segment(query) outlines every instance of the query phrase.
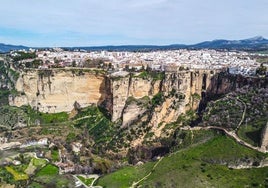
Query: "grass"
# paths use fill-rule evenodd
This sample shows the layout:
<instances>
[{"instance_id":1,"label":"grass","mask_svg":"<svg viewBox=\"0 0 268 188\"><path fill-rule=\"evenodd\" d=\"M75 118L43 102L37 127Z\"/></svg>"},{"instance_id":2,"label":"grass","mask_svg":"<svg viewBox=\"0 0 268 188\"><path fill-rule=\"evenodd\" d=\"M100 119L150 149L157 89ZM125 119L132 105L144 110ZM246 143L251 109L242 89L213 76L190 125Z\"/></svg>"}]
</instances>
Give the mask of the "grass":
<instances>
[{"instance_id":1,"label":"grass","mask_svg":"<svg viewBox=\"0 0 268 188\"><path fill-rule=\"evenodd\" d=\"M151 168L153 167L154 163L150 162L138 167L133 167L131 166L123 168L116 172L110 174L101 178L99 182L98 180L98 185L100 185L105 187L118 188L116 187L125 188L129 188L132 184L134 181L138 181L139 179L143 177L149 173Z\"/></svg>"},{"instance_id":2,"label":"grass","mask_svg":"<svg viewBox=\"0 0 268 188\"><path fill-rule=\"evenodd\" d=\"M49 164L47 165L38 172L37 172L36 176L38 177L40 176L44 176L48 175L50 176L59 174L59 170L58 167L57 167L53 165Z\"/></svg>"},{"instance_id":3,"label":"grass","mask_svg":"<svg viewBox=\"0 0 268 188\"><path fill-rule=\"evenodd\" d=\"M230 169L227 166L219 164L239 164L243 159L260 160L265 155L249 149L238 144L233 140L225 136L218 136L203 144L187 149L181 150L163 158L163 159L148 178L141 182L142 187L223 187L241 187L266 186L268 182L264 179L268 178L268 167L263 168L243 169L238 170ZM137 181L150 172L155 162L151 162L140 166L130 167L126 167L115 172L107 175L99 179L98 184L105 187L129 187L135 181Z\"/></svg>"},{"instance_id":4,"label":"grass","mask_svg":"<svg viewBox=\"0 0 268 188\"><path fill-rule=\"evenodd\" d=\"M10 93L10 91L9 90L1 89L0 92L0 104L3 105L8 105L8 97Z\"/></svg>"},{"instance_id":5,"label":"grass","mask_svg":"<svg viewBox=\"0 0 268 188\"><path fill-rule=\"evenodd\" d=\"M30 122L31 124L35 124L35 121L38 120L39 120L42 125L47 124L60 123L67 122L68 120L68 114L66 112L54 113L44 113L38 112L34 110L29 106L23 106L19 108L24 111L27 115L30 120ZM44 134L46 134L45 131Z\"/></svg>"},{"instance_id":6,"label":"grass","mask_svg":"<svg viewBox=\"0 0 268 188\"><path fill-rule=\"evenodd\" d=\"M42 123L52 123L63 122L68 121L68 114L65 112L62 112L58 113L49 114L45 113L40 113L40 116L42 120Z\"/></svg>"},{"instance_id":7,"label":"grass","mask_svg":"<svg viewBox=\"0 0 268 188\"><path fill-rule=\"evenodd\" d=\"M135 77L145 79L151 79L151 78L155 81L159 80L163 80L165 76L164 72L148 71L145 70L143 71L137 75L133 76Z\"/></svg>"},{"instance_id":8,"label":"grass","mask_svg":"<svg viewBox=\"0 0 268 188\"><path fill-rule=\"evenodd\" d=\"M32 182L27 188L44 188L44 186L36 182Z\"/></svg>"},{"instance_id":9,"label":"grass","mask_svg":"<svg viewBox=\"0 0 268 188\"><path fill-rule=\"evenodd\" d=\"M58 149L54 149L52 150L51 151L51 155L52 161L57 162L55 161L59 161L60 157L59 158L59 153Z\"/></svg>"},{"instance_id":10,"label":"grass","mask_svg":"<svg viewBox=\"0 0 268 188\"><path fill-rule=\"evenodd\" d=\"M37 167L41 167L45 165L47 162L45 159L33 158L32 161L33 165Z\"/></svg>"},{"instance_id":11,"label":"grass","mask_svg":"<svg viewBox=\"0 0 268 188\"><path fill-rule=\"evenodd\" d=\"M94 179L95 178L85 178L82 176L77 176L82 182L88 186L90 186L92 183Z\"/></svg>"},{"instance_id":12,"label":"grass","mask_svg":"<svg viewBox=\"0 0 268 188\"><path fill-rule=\"evenodd\" d=\"M72 177L67 177L63 175L45 175L43 176L35 177L33 181L37 182L43 185L45 185L45 187L61 188L70 187L75 187Z\"/></svg>"},{"instance_id":13,"label":"grass","mask_svg":"<svg viewBox=\"0 0 268 188\"><path fill-rule=\"evenodd\" d=\"M47 185L44 187L54 187L58 188L65 187L74 187L72 178L68 177L67 177L64 175L59 175L59 168L51 164L49 164L47 165L39 171L38 171L33 179L33 181L38 183L36 187L40 187L40 183L42 185ZM33 187L36 185L30 185Z\"/></svg>"},{"instance_id":14,"label":"grass","mask_svg":"<svg viewBox=\"0 0 268 188\"><path fill-rule=\"evenodd\" d=\"M19 172L15 170L11 167L9 166L7 166L5 167L7 171L13 175L15 181L25 180L29 179L28 175L21 172Z\"/></svg>"},{"instance_id":15,"label":"grass","mask_svg":"<svg viewBox=\"0 0 268 188\"><path fill-rule=\"evenodd\" d=\"M37 169L39 169L43 167L47 164L47 161L43 159L32 158L29 164L25 170L24 171L25 173L29 175L33 175Z\"/></svg>"},{"instance_id":16,"label":"grass","mask_svg":"<svg viewBox=\"0 0 268 188\"><path fill-rule=\"evenodd\" d=\"M5 167L0 167L0 177L2 182L7 182L5 183L13 184L15 181L13 175L8 171L7 170Z\"/></svg>"},{"instance_id":17,"label":"grass","mask_svg":"<svg viewBox=\"0 0 268 188\"><path fill-rule=\"evenodd\" d=\"M239 137L248 143L249 143L255 146L260 146L261 136L262 128L255 128L255 127L251 125L247 126L244 125L239 128L238 132L237 132Z\"/></svg>"},{"instance_id":18,"label":"grass","mask_svg":"<svg viewBox=\"0 0 268 188\"><path fill-rule=\"evenodd\" d=\"M110 141L113 137L114 136L117 129L115 129L114 125L110 120L98 107L94 106L91 106L84 109L74 118L75 122L74 127L75 125L76 128L87 129L89 134L88 136L94 139L96 145L95 149L97 150L98 147L104 147L106 143ZM83 119L78 119L83 117L87 117ZM68 136L72 138L72 135Z\"/></svg>"}]
</instances>

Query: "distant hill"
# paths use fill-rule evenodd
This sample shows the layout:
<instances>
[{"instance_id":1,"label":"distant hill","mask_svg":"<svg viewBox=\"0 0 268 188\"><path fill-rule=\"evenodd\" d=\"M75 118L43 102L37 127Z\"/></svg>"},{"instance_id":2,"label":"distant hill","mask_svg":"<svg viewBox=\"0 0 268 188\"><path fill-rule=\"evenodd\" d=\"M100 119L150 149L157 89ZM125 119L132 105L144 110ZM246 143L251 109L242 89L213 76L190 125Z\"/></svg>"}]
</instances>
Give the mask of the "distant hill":
<instances>
[{"instance_id":1,"label":"distant hill","mask_svg":"<svg viewBox=\"0 0 268 188\"><path fill-rule=\"evenodd\" d=\"M78 49L96 51L104 50L113 51L144 51L165 50L187 49L212 49L241 50L250 51L255 50L253 51L260 50L267 50L268 48L268 40L260 36L242 40L219 40L207 41L191 45L177 44L158 46L160 45L132 45L112 46L108 46L86 47L79 47L65 48L71 50Z\"/></svg>"},{"instance_id":2,"label":"distant hill","mask_svg":"<svg viewBox=\"0 0 268 188\"><path fill-rule=\"evenodd\" d=\"M12 45L0 43L0 53L4 53L8 52L12 50L19 50L26 49L26 50L30 48L25 46L19 45Z\"/></svg>"},{"instance_id":3,"label":"distant hill","mask_svg":"<svg viewBox=\"0 0 268 188\"><path fill-rule=\"evenodd\" d=\"M71 47L63 47L64 49L69 50L77 50L77 49L89 51L99 51L103 50L112 51L146 51L165 50L188 49L213 49L240 50L251 51L264 50L268 50L268 39L266 39L260 36L259 36L251 38L242 40L225 40L223 39L219 40L207 41L191 45L178 44L166 45L125 45L115 46L111 45L107 46L99 46ZM23 46L9 45L0 43L0 53L8 52L11 50L29 49L29 47Z\"/></svg>"},{"instance_id":4,"label":"distant hill","mask_svg":"<svg viewBox=\"0 0 268 188\"><path fill-rule=\"evenodd\" d=\"M162 45L164 46L156 45L125 45L115 46L111 45L107 46L102 46L84 47L70 47L72 48L67 47L66 49L72 50L79 49L93 51L99 51L103 50L112 51L147 51L164 50L174 50L178 49L187 48L187 45L179 44L175 44L177 45Z\"/></svg>"},{"instance_id":5,"label":"distant hill","mask_svg":"<svg viewBox=\"0 0 268 188\"><path fill-rule=\"evenodd\" d=\"M263 50L268 49L268 40L260 36L242 40L219 40L207 41L193 45L189 45L188 47L198 49L206 48L213 49L219 49L238 50Z\"/></svg>"}]
</instances>

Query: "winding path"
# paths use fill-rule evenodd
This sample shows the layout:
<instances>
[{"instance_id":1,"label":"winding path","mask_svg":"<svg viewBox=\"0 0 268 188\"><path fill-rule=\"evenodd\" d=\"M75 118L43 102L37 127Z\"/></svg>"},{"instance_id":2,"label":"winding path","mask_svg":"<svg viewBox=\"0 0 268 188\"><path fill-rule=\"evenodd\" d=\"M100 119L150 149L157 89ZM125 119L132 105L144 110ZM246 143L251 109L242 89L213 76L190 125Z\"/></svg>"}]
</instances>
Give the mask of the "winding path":
<instances>
[{"instance_id":1,"label":"winding path","mask_svg":"<svg viewBox=\"0 0 268 188\"><path fill-rule=\"evenodd\" d=\"M133 182L132 186L129 188L134 188L138 186L139 183L146 179L152 174L154 170L162 160L164 158L162 157L161 157L158 162L154 165L152 169L148 174L138 181L137 182Z\"/></svg>"},{"instance_id":2,"label":"winding path","mask_svg":"<svg viewBox=\"0 0 268 188\"><path fill-rule=\"evenodd\" d=\"M252 145L246 142L241 139L236 135L235 131L229 131L222 127L212 126L202 127L196 126L198 127L181 127L182 130L206 130L211 129L220 130L222 131L227 135L235 139L238 143L247 147L258 151L263 153L267 153L268 151L265 150L259 147L252 146Z\"/></svg>"},{"instance_id":3,"label":"winding path","mask_svg":"<svg viewBox=\"0 0 268 188\"><path fill-rule=\"evenodd\" d=\"M244 120L247 108L247 107L244 101L243 101L238 98L237 97L237 101L241 102L244 106L244 108L242 116L240 121L236 129L235 128L235 132L237 132Z\"/></svg>"}]
</instances>

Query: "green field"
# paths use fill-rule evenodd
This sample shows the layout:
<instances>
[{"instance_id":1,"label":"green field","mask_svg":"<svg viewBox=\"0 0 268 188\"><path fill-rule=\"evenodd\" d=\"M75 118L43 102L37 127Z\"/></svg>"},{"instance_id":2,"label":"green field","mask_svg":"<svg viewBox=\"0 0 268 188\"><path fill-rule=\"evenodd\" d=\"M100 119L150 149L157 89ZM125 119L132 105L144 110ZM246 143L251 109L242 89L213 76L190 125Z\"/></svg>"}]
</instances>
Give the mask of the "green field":
<instances>
[{"instance_id":1,"label":"green field","mask_svg":"<svg viewBox=\"0 0 268 188\"><path fill-rule=\"evenodd\" d=\"M77 176L77 178L78 178L85 184L89 186L90 186L94 179L95 178L85 178L82 176Z\"/></svg>"},{"instance_id":2,"label":"green field","mask_svg":"<svg viewBox=\"0 0 268 188\"><path fill-rule=\"evenodd\" d=\"M265 155L246 148L238 144L233 140L225 136L218 136L205 143L188 149L178 151L163 158L163 160L152 170L153 165L157 162L150 162L141 166L127 167L105 176L98 180L98 185L106 187L130 187L134 181L136 182L150 172L152 172L148 178L140 182L141 187L220 187L263 187L268 186L268 167L262 168L242 169L238 170L229 168L224 164L237 165L247 160L251 160L257 162L264 158Z\"/></svg>"},{"instance_id":3,"label":"green field","mask_svg":"<svg viewBox=\"0 0 268 188\"><path fill-rule=\"evenodd\" d=\"M33 158L32 161L33 165L37 167L41 167L45 165L47 162L45 159Z\"/></svg>"},{"instance_id":4,"label":"green field","mask_svg":"<svg viewBox=\"0 0 268 188\"><path fill-rule=\"evenodd\" d=\"M32 158L29 164L25 170L24 171L25 173L29 175L33 175L36 171L36 170L41 168L45 166L47 163L47 161L43 159Z\"/></svg>"},{"instance_id":5,"label":"green field","mask_svg":"<svg viewBox=\"0 0 268 188\"><path fill-rule=\"evenodd\" d=\"M42 185L47 185L44 187L53 187L57 188L68 187L74 187L73 183L73 179L72 176L59 175L59 168L51 164L48 164L38 172L35 175L29 187L42 187Z\"/></svg>"},{"instance_id":6,"label":"green field","mask_svg":"<svg viewBox=\"0 0 268 188\"><path fill-rule=\"evenodd\" d=\"M13 175L15 181L26 180L29 178L28 175L21 172L16 171L16 170L11 167L7 166L6 169L7 171Z\"/></svg>"},{"instance_id":7,"label":"green field","mask_svg":"<svg viewBox=\"0 0 268 188\"><path fill-rule=\"evenodd\" d=\"M59 171L58 167L54 166L54 165L49 164L47 165L39 171L36 175L36 176L40 176L51 175L49 176L53 175L57 175L59 172Z\"/></svg>"}]
</instances>

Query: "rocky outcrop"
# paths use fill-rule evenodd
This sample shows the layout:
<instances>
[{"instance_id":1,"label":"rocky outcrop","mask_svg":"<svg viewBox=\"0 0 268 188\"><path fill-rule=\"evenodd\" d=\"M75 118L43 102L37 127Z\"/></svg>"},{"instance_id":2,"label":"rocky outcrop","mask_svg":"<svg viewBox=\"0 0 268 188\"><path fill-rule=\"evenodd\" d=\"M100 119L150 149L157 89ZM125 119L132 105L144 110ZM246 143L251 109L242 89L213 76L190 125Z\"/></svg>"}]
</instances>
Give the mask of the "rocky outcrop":
<instances>
[{"instance_id":1,"label":"rocky outcrop","mask_svg":"<svg viewBox=\"0 0 268 188\"><path fill-rule=\"evenodd\" d=\"M23 94L23 95L12 97L10 97L9 101L10 105L18 106L25 105L29 105L34 108L42 112L47 112L52 113L64 111L69 112L73 109L73 105L76 101L82 106L80 107L85 107L93 103L98 105L102 103L106 97L106 83L105 79L106 75L98 72L87 70L70 70L54 69L52 70L34 70L23 72L19 78L16 84L16 90Z\"/></svg>"},{"instance_id":2,"label":"rocky outcrop","mask_svg":"<svg viewBox=\"0 0 268 188\"><path fill-rule=\"evenodd\" d=\"M124 73L120 74L115 74L111 75L111 82L112 88L111 86L112 91L111 92L113 97L112 98L112 102L113 106L112 111L112 121L115 121L122 117L124 108L126 107L126 102L129 97L132 97L136 99L140 99L146 96L150 97L151 98L161 90L160 84L162 80L155 80L152 78L143 79L131 74Z\"/></svg>"}]
</instances>

